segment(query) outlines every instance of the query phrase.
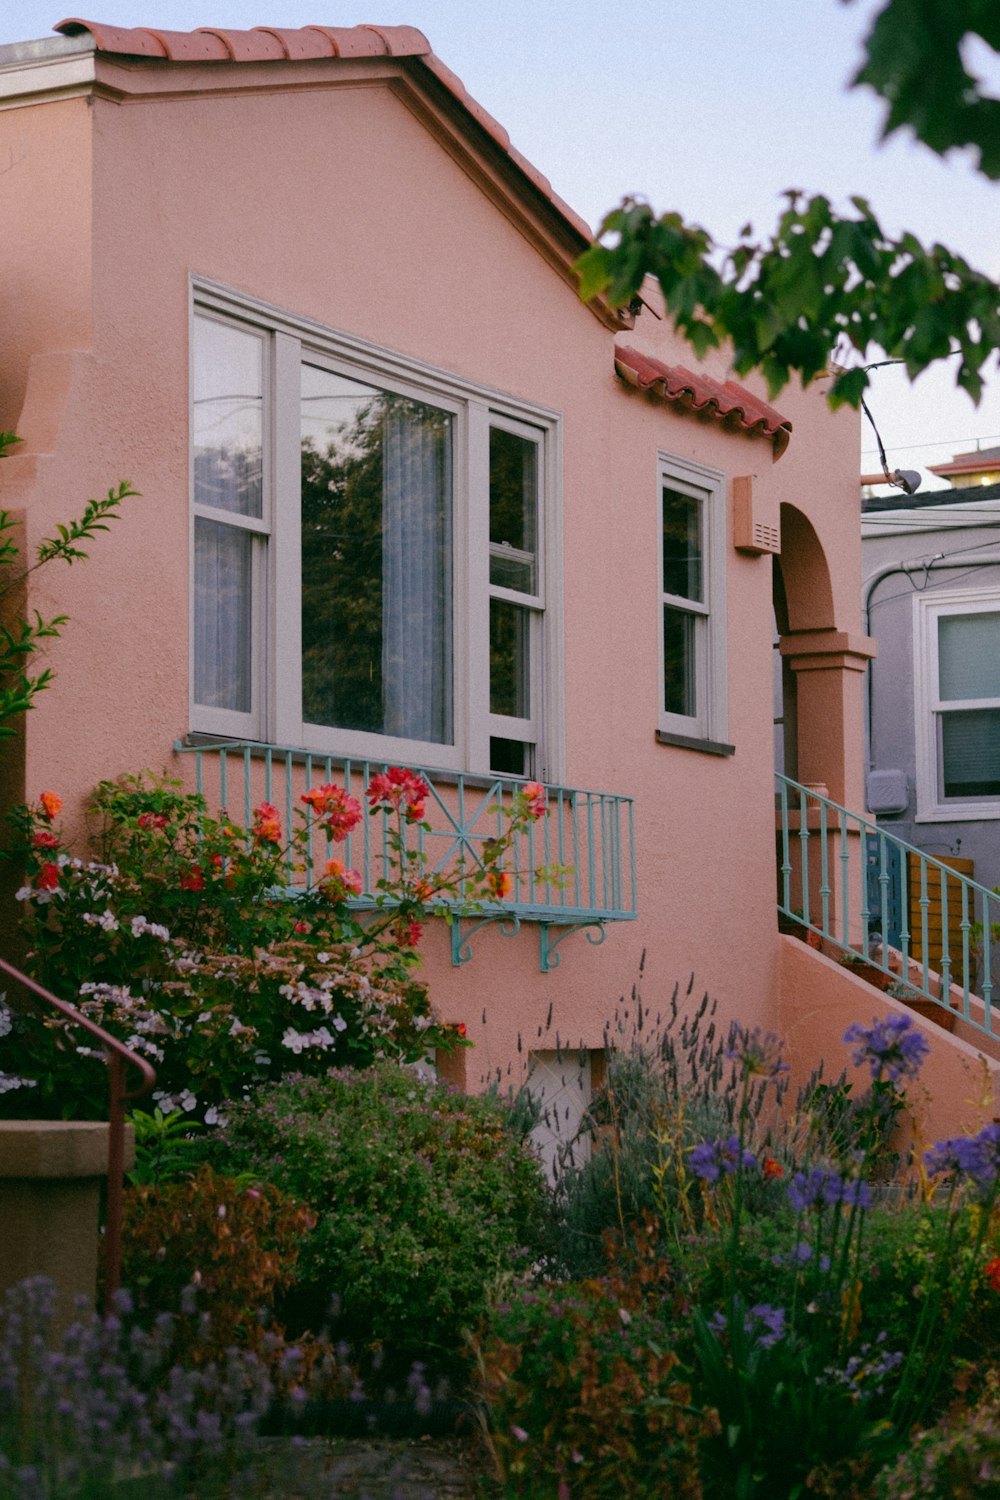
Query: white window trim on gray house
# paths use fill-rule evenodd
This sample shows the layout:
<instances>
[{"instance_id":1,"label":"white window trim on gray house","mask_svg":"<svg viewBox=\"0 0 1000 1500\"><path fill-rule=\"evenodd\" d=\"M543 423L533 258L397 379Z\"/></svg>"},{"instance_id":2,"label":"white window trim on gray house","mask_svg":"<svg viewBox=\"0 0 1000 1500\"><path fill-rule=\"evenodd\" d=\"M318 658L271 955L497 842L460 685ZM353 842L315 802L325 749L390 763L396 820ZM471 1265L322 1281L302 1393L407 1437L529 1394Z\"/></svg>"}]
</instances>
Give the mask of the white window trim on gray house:
<instances>
[{"instance_id":1,"label":"white window trim on gray house","mask_svg":"<svg viewBox=\"0 0 1000 1500\"><path fill-rule=\"evenodd\" d=\"M1000 726L1000 694L981 693L962 697L942 697L940 678L940 621L959 616L1000 615L1000 592L966 589L942 591L935 589L932 594L915 594L913 604L914 691L917 822L949 822L1000 819L1000 795L945 796L943 721L948 715L972 711L997 711ZM994 676L1000 675L1000 656L998 652Z\"/></svg>"}]
</instances>

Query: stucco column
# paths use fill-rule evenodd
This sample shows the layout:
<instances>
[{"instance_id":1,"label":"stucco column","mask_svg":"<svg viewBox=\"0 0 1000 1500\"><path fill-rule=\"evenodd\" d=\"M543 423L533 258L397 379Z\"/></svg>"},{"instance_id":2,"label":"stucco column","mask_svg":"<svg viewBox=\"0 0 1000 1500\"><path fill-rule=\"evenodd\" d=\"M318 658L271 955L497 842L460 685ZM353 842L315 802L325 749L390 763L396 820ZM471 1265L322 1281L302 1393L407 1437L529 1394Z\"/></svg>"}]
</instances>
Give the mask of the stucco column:
<instances>
[{"instance_id":1,"label":"stucco column","mask_svg":"<svg viewBox=\"0 0 1000 1500\"><path fill-rule=\"evenodd\" d=\"M104 1123L53 1121L0 1121L0 1292L28 1277L43 1275L55 1282L57 1293L55 1324L57 1331L73 1320L75 1299L82 1296L93 1302L97 1288L100 1190L108 1168L108 1125ZM134 1160L134 1131L126 1126L125 1161L129 1167Z\"/></svg>"},{"instance_id":2,"label":"stucco column","mask_svg":"<svg viewBox=\"0 0 1000 1500\"><path fill-rule=\"evenodd\" d=\"M863 672L877 651L873 639L831 629L794 631L780 638L780 651L796 675L798 780L805 784L826 786L830 797L853 812L864 813L863 725Z\"/></svg>"}]
</instances>

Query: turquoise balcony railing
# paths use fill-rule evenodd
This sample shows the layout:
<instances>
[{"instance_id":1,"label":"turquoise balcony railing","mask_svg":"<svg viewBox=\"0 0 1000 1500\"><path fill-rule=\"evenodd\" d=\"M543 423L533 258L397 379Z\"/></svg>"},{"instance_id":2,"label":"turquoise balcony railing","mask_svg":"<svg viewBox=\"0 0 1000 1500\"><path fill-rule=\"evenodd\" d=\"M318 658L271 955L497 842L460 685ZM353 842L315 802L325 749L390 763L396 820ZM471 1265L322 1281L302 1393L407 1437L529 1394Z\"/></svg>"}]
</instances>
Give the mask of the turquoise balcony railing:
<instances>
[{"instance_id":1,"label":"turquoise balcony railing","mask_svg":"<svg viewBox=\"0 0 1000 1500\"><path fill-rule=\"evenodd\" d=\"M475 903L472 889L460 878L452 898L438 904L451 907L452 960L457 966L471 958L471 938L488 924L497 924L504 935L514 935L525 921L538 925L541 970L559 965L559 945L573 932L583 931L590 943L604 942L606 923L636 919L633 803L629 797L546 784L547 815L515 836L502 866L512 879L512 893L503 903ZM343 843L331 844L323 827L301 803L303 792L333 782L362 801L372 775L387 771L389 763L324 756L287 747L228 741L174 745L178 754L195 757L195 784L213 812L223 808L234 821L250 828L254 807L264 800L276 806L289 830L304 813L307 836L305 869L296 869L289 858L288 887L301 889L323 873L327 860L336 857L361 875L363 895L351 904L363 908L375 905L371 894L391 868L390 817L385 811L367 817ZM501 835L507 824L505 811L523 779L473 776L409 766L431 786L424 817L430 828L403 828L408 847L424 856L428 876L481 869L484 843Z\"/></svg>"},{"instance_id":2,"label":"turquoise balcony railing","mask_svg":"<svg viewBox=\"0 0 1000 1500\"><path fill-rule=\"evenodd\" d=\"M1000 895L808 787L780 775L776 776L778 833L778 910L841 951L872 964L895 982L902 998L933 1002L945 1024L960 1019L978 1032L1000 1037L1000 1020L994 1017L995 962L1000 960Z\"/></svg>"}]
</instances>

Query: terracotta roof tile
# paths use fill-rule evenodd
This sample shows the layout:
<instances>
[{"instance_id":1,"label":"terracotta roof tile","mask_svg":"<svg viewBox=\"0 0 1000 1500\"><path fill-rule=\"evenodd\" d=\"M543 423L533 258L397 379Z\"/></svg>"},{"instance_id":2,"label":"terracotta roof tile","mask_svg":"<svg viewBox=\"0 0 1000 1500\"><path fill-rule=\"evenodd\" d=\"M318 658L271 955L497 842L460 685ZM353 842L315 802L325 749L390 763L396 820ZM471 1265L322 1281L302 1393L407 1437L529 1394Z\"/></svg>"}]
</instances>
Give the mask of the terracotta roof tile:
<instances>
[{"instance_id":1,"label":"terracotta roof tile","mask_svg":"<svg viewBox=\"0 0 1000 1500\"><path fill-rule=\"evenodd\" d=\"M629 347L615 348L615 368L618 375L629 384L702 415L714 418L749 434L765 436L772 441L775 461L785 452L793 425L776 410L734 381L719 382L704 374L691 372L683 366L666 364Z\"/></svg>"},{"instance_id":2,"label":"terracotta roof tile","mask_svg":"<svg viewBox=\"0 0 1000 1500\"><path fill-rule=\"evenodd\" d=\"M156 28L121 28L79 18L66 18L52 29L65 34L90 33L98 51L135 56L154 57L177 62L249 62L385 56L415 59L445 88L559 215L585 245L593 236L589 225L553 191L548 179L512 146L505 128L473 98L459 78L434 55L424 34L411 26L362 25L346 27L312 25L301 28L261 27L245 30L207 27L191 32L176 32Z\"/></svg>"},{"instance_id":3,"label":"terracotta roof tile","mask_svg":"<svg viewBox=\"0 0 1000 1500\"><path fill-rule=\"evenodd\" d=\"M154 32L137 28L124 28L70 18L57 24L52 29L70 35L85 31L91 32L97 50L113 52L128 55L164 57L169 55Z\"/></svg>"}]
</instances>

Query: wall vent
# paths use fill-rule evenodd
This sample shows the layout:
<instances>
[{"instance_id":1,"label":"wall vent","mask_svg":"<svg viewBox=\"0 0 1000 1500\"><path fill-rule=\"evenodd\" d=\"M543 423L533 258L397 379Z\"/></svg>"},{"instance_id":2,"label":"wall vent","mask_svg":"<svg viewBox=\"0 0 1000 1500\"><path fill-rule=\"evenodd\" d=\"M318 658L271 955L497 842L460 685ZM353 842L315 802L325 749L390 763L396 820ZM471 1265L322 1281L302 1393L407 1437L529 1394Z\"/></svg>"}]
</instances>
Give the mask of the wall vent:
<instances>
[{"instance_id":1,"label":"wall vent","mask_svg":"<svg viewBox=\"0 0 1000 1500\"><path fill-rule=\"evenodd\" d=\"M780 518L777 500L765 504L753 496L753 482L751 476L739 476L732 480L732 498L734 545L737 550L753 555L774 555L780 553Z\"/></svg>"}]
</instances>

